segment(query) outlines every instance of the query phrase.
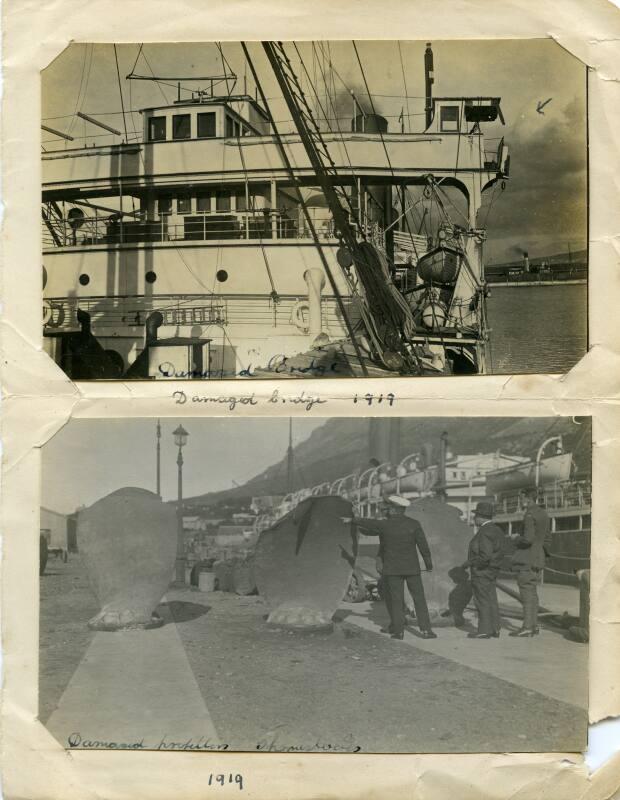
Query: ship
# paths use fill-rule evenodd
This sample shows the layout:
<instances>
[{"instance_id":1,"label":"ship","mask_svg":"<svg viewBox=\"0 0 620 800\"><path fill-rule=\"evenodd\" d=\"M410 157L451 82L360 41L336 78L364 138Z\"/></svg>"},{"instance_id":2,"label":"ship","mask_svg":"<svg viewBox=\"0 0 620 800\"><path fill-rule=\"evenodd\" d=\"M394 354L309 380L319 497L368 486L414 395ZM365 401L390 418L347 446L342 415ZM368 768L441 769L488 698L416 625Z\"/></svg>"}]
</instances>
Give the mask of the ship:
<instances>
[{"instance_id":1,"label":"ship","mask_svg":"<svg viewBox=\"0 0 620 800\"><path fill-rule=\"evenodd\" d=\"M327 57L321 90L310 82L301 44L265 42L242 47L252 87L233 73L223 56L223 75L140 75L140 51L127 81L146 80L177 86L177 100L140 109L143 130L128 134L123 106L124 131L104 122L105 116L75 110L90 132L83 143L45 119L46 139L42 155L43 349L71 379L178 380L469 374L485 373L488 338L483 253L486 232L477 221L485 192L509 179L509 153L503 138L485 141L484 125L503 120L500 97L435 96L433 51L429 42L424 53L424 106L419 130L412 130L419 116L403 117L397 130L378 111L356 43L352 42L364 88L353 94L349 118L337 118L329 108L334 67ZM271 70L291 119L288 127L275 119L260 71Z\"/></svg>"},{"instance_id":2,"label":"ship","mask_svg":"<svg viewBox=\"0 0 620 800\"><path fill-rule=\"evenodd\" d=\"M537 503L545 508L550 520L551 542L543 577L548 582L578 586L577 571L590 568L591 514L591 475L577 473L572 453L564 450L562 436L545 437L533 458L498 452L467 454L452 453L445 433L439 443L437 458L432 455L434 449L431 443L397 461L375 460L366 468L330 481L288 492L276 507L258 515L255 525L258 532L272 525L309 497L338 495L352 503L358 516L368 518L381 517L387 496L398 494L412 501L434 496L458 509L466 522L472 526L476 504L481 501L491 501L495 509L494 521L509 535L521 531L525 511L523 490L534 490ZM378 547L376 538L358 531L358 567L371 578L376 578L374 560ZM505 574L510 572L510 543L506 540ZM289 463L292 457L289 443Z\"/></svg>"}]
</instances>

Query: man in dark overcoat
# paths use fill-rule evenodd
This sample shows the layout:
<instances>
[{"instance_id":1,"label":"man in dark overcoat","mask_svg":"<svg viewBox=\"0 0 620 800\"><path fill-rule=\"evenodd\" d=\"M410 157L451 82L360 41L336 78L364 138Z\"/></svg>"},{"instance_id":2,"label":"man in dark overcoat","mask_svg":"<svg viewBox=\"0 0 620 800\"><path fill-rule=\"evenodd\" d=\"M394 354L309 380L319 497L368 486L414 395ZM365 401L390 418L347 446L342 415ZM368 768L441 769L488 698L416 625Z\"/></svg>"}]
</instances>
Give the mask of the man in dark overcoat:
<instances>
[{"instance_id":1,"label":"man in dark overcoat","mask_svg":"<svg viewBox=\"0 0 620 800\"><path fill-rule=\"evenodd\" d=\"M422 557L427 571L431 571L433 567L430 549L425 535L419 522L405 515L406 510L410 503L406 498L398 495L392 495L387 498L388 518L384 520L354 517L351 521L367 534L380 536L379 554L382 560L382 575L387 587L387 605L390 618L390 631L392 638L403 639L405 624L404 584L406 582L414 604L416 616L422 636L428 639L437 638L432 629L422 581L418 552Z\"/></svg>"},{"instance_id":2,"label":"man in dark overcoat","mask_svg":"<svg viewBox=\"0 0 620 800\"><path fill-rule=\"evenodd\" d=\"M469 545L468 558L463 566L470 569L472 590L478 613L478 630L471 638L482 639L498 638L500 634L500 621L496 582L504 550L503 546L504 538L503 531L493 521L493 503L484 501L477 504L474 514L474 521L476 532Z\"/></svg>"},{"instance_id":3,"label":"man in dark overcoat","mask_svg":"<svg viewBox=\"0 0 620 800\"><path fill-rule=\"evenodd\" d=\"M545 510L537 504L535 489L521 493L524 507L523 533L510 535L516 547L512 560L512 568L517 572L517 579L524 616L522 629L509 634L516 637L530 637L538 634L538 612L539 602L537 588L541 572L544 568L550 533L550 520Z\"/></svg>"}]
</instances>

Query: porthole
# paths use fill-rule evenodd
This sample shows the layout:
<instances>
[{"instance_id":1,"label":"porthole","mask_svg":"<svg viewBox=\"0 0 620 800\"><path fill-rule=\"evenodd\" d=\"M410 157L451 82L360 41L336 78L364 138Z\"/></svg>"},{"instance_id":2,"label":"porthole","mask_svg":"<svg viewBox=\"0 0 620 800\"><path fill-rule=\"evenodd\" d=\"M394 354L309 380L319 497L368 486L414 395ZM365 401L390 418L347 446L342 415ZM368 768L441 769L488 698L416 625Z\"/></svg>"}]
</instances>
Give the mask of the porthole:
<instances>
[{"instance_id":1,"label":"porthole","mask_svg":"<svg viewBox=\"0 0 620 800\"><path fill-rule=\"evenodd\" d=\"M79 283L83 286L89 285L90 279L89 275L84 273L79 276Z\"/></svg>"},{"instance_id":2,"label":"porthole","mask_svg":"<svg viewBox=\"0 0 620 800\"><path fill-rule=\"evenodd\" d=\"M153 271L147 271L145 275L145 279L147 283L153 283L157 280L157 276L155 272Z\"/></svg>"},{"instance_id":3,"label":"porthole","mask_svg":"<svg viewBox=\"0 0 620 800\"><path fill-rule=\"evenodd\" d=\"M221 269L216 272L216 277L219 282L225 282L228 278L228 273L225 269Z\"/></svg>"}]
</instances>

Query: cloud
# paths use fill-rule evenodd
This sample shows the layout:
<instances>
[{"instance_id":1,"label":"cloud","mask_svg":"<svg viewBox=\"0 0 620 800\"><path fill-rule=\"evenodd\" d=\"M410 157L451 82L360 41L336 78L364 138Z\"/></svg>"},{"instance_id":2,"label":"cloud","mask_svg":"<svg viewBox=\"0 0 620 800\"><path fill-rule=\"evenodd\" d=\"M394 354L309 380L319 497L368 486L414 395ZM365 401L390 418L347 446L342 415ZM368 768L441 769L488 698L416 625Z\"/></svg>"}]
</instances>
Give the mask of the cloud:
<instances>
[{"instance_id":1,"label":"cloud","mask_svg":"<svg viewBox=\"0 0 620 800\"><path fill-rule=\"evenodd\" d=\"M576 97L563 108L552 110L552 103L545 107L546 114L518 122L506 137L511 153L511 173L504 192L496 198L488 218L489 238L488 255L493 261L511 257L510 250L517 246L530 251L532 255L565 250L568 243L582 246L586 239L587 221L586 215L587 181L585 110L581 101ZM480 219L485 220L487 211L483 206ZM491 196L487 193L486 207Z\"/></svg>"}]
</instances>

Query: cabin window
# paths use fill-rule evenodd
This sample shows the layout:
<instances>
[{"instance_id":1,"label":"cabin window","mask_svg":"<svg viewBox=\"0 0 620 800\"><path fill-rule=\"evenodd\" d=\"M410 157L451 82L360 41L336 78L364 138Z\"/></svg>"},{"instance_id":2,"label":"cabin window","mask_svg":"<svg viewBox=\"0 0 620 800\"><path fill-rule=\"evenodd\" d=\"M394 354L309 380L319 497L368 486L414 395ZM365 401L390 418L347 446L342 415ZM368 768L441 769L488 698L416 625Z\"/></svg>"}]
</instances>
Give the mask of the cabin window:
<instances>
[{"instance_id":1,"label":"cabin window","mask_svg":"<svg viewBox=\"0 0 620 800\"><path fill-rule=\"evenodd\" d=\"M188 193L187 195L181 195L177 197L177 214L187 214L191 213L191 197Z\"/></svg>"},{"instance_id":2,"label":"cabin window","mask_svg":"<svg viewBox=\"0 0 620 800\"><path fill-rule=\"evenodd\" d=\"M236 193L236 211L246 211L247 209L246 195L245 191L241 191Z\"/></svg>"},{"instance_id":3,"label":"cabin window","mask_svg":"<svg viewBox=\"0 0 620 800\"><path fill-rule=\"evenodd\" d=\"M180 115L173 115L172 120L172 135L173 139L178 140L189 139L191 136L191 114L182 114Z\"/></svg>"},{"instance_id":4,"label":"cabin window","mask_svg":"<svg viewBox=\"0 0 620 800\"><path fill-rule=\"evenodd\" d=\"M232 137L235 135L234 132L234 122L232 118L227 115L226 118L226 137Z\"/></svg>"},{"instance_id":5,"label":"cabin window","mask_svg":"<svg viewBox=\"0 0 620 800\"><path fill-rule=\"evenodd\" d=\"M200 192L197 196L197 212L201 212L203 213L211 211L211 192Z\"/></svg>"},{"instance_id":6,"label":"cabin window","mask_svg":"<svg viewBox=\"0 0 620 800\"><path fill-rule=\"evenodd\" d=\"M198 138L212 138L216 136L216 112L197 113L197 134Z\"/></svg>"},{"instance_id":7,"label":"cabin window","mask_svg":"<svg viewBox=\"0 0 620 800\"><path fill-rule=\"evenodd\" d=\"M442 106L440 112L440 130L447 132L457 132L459 129L459 106Z\"/></svg>"},{"instance_id":8,"label":"cabin window","mask_svg":"<svg viewBox=\"0 0 620 800\"><path fill-rule=\"evenodd\" d=\"M166 117L162 116L160 117L152 117L149 119L148 136L149 141L166 141Z\"/></svg>"},{"instance_id":9,"label":"cabin window","mask_svg":"<svg viewBox=\"0 0 620 800\"><path fill-rule=\"evenodd\" d=\"M223 191L216 191L216 211L231 211L231 197L229 192Z\"/></svg>"},{"instance_id":10,"label":"cabin window","mask_svg":"<svg viewBox=\"0 0 620 800\"><path fill-rule=\"evenodd\" d=\"M172 210L172 196L162 196L158 198L158 212L160 216L162 215L171 214Z\"/></svg>"}]
</instances>

